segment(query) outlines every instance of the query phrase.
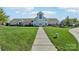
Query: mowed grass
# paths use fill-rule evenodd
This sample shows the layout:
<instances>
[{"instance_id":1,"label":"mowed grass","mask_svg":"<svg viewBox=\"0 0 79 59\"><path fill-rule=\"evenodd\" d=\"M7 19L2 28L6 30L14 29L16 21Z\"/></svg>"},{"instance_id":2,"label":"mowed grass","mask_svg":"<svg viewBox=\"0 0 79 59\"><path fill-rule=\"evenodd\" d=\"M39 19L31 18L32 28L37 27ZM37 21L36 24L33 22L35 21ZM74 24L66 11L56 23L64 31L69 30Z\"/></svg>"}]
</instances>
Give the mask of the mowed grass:
<instances>
[{"instance_id":1,"label":"mowed grass","mask_svg":"<svg viewBox=\"0 0 79 59\"><path fill-rule=\"evenodd\" d=\"M74 36L70 33L69 32L69 28L65 28L51 27L45 27L44 29L46 32L48 36L51 41L59 51L73 51L77 50L75 51L79 50L78 47L78 43ZM58 37L56 39L56 33L58 33Z\"/></svg>"},{"instance_id":2,"label":"mowed grass","mask_svg":"<svg viewBox=\"0 0 79 59\"><path fill-rule=\"evenodd\" d=\"M1 26L0 29L0 46L1 50L6 51L26 51L31 50L32 46L33 43L37 32L37 29L39 28L35 27L11 27Z\"/></svg>"}]
</instances>

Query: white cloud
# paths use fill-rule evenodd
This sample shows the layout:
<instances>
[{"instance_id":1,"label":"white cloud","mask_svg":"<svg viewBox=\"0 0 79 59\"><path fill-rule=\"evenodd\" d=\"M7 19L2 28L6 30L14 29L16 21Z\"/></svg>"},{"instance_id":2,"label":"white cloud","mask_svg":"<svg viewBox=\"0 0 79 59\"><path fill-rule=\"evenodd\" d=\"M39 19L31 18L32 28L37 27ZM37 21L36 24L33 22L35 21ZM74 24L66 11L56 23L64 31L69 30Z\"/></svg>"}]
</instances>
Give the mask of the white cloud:
<instances>
[{"instance_id":1,"label":"white cloud","mask_svg":"<svg viewBox=\"0 0 79 59\"><path fill-rule=\"evenodd\" d=\"M41 11L43 12L45 17L50 18L48 17L52 17L57 14L56 13L55 11ZM37 14L38 12L38 11L34 11L31 13L34 18Z\"/></svg>"},{"instance_id":2,"label":"white cloud","mask_svg":"<svg viewBox=\"0 0 79 59\"><path fill-rule=\"evenodd\" d=\"M48 17L46 18L52 17L56 15L56 12L54 11L43 11L45 17Z\"/></svg>"},{"instance_id":3,"label":"white cloud","mask_svg":"<svg viewBox=\"0 0 79 59\"><path fill-rule=\"evenodd\" d=\"M38 12L36 11L32 11L31 14L33 15L37 15Z\"/></svg>"},{"instance_id":4,"label":"white cloud","mask_svg":"<svg viewBox=\"0 0 79 59\"><path fill-rule=\"evenodd\" d=\"M74 13L78 11L74 9L69 9L66 11L70 12L74 12Z\"/></svg>"},{"instance_id":5,"label":"white cloud","mask_svg":"<svg viewBox=\"0 0 79 59\"><path fill-rule=\"evenodd\" d=\"M14 8L9 8L13 10L14 10L16 14L23 14L23 15L28 13L33 12L31 11L35 8L33 7L25 7L27 8L23 7L12 7Z\"/></svg>"},{"instance_id":6,"label":"white cloud","mask_svg":"<svg viewBox=\"0 0 79 59\"><path fill-rule=\"evenodd\" d=\"M16 15L17 14L21 13L19 11L15 11Z\"/></svg>"},{"instance_id":7,"label":"white cloud","mask_svg":"<svg viewBox=\"0 0 79 59\"><path fill-rule=\"evenodd\" d=\"M21 15L23 17L24 16L29 17L27 16L31 15L32 11L33 11L34 7L13 7L9 9L13 10L17 15Z\"/></svg>"},{"instance_id":8,"label":"white cloud","mask_svg":"<svg viewBox=\"0 0 79 59\"><path fill-rule=\"evenodd\" d=\"M26 15L28 13L22 13L22 15Z\"/></svg>"},{"instance_id":9,"label":"white cloud","mask_svg":"<svg viewBox=\"0 0 79 59\"><path fill-rule=\"evenodd\" d=\"M64 9L68 12L79 13L79 8L62 8Z\"/></svg>"},{"instance_id":10,"label":"white cloud","mask_svg":"<svg viewBox=\"0 0 79 59\"><path fill-rule=\"evenodd\" d=\"M56 14L56 12L54 11L43 11L43 13L48 14Z\"/></svg>"},{"instance_id":11,"label":"white cloud","mask_svg":"<svg viewBox=\"0 0 79 59\"><path fill-rule=\"evenodd\" d=\"M11 8L11 9L19 11L31 11L35 8L33 7L15 7Z\"/></svg>"}]
</instances>

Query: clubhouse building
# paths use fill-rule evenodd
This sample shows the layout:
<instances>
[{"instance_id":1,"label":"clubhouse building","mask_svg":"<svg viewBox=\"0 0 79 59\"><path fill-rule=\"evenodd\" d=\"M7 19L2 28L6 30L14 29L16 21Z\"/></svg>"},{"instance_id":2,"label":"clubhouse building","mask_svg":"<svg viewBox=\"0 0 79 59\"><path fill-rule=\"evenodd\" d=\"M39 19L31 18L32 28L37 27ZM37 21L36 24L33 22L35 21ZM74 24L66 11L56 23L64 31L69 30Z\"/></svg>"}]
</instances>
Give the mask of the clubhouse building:
<instances>
[{"instance_id":1,"label":"clubhouse building","mask_svg":"<svg viewBox=\"0 0 79 59\"><path fill-rule=\"evenodd\" d=\"M17 25L28 26L32 25L30 26L49 26L47 25L54 26L56 25L60 22L55 18L45 18L43 12L38 12L36 17L34 18L17 18L10 21L9 24L10 25L16 26Z\"/></svg>"}]
</instances>

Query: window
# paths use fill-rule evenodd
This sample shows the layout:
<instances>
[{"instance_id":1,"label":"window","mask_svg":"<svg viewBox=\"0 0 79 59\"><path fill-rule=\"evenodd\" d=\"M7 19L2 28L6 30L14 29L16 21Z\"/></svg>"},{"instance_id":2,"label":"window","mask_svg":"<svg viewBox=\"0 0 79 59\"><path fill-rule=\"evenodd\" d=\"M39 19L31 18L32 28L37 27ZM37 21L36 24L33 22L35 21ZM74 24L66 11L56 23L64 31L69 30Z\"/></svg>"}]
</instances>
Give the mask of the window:
<instances>
[{"instance_id":1,"label":"window","mask_svg":"<svg viewBox=\"0 0 79 59\"><path fill-rule=\"evenodd\" d=\"M40 14L39 17L39 19L42 19L42 14Z\"/></svg>"}]
</instances>

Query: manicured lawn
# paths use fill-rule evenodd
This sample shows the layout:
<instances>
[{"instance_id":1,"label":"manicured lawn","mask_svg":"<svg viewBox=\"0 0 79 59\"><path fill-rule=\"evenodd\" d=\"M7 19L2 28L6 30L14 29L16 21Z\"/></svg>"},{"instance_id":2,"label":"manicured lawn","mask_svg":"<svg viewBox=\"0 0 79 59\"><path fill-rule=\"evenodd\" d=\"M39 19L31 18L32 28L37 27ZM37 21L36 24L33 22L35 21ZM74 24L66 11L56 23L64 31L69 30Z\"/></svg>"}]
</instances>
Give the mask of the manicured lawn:
<instances>
[{"instance_id":1,"label":"manicured lawn","mask_svg":"<svg viewBox=\"0 0 79 59\"><path fill-rule=\"evenodd\" d=\"M33 43L37 32L37 29L39 28L35 27L10 27L0 26L0 46L3 51L9 50L10 51L22 51L20 50L25 51L31 50L32 46Z\"/></svg>"},{"instance_id":2,"label":"manicured lawn","mask_svg":"<svg viewBox=\"0 0 79 59\"><path fill-rule=\"evenodd\" d=\"M69 30L69 28L65 28L51 27L45 27L44 29L46 32L48 36L51 41L59 51L68 51L79 50L78 47L78 43L74 36L71 34L70 34L68 30ZM56 32L57 34L58 32L57 36L58 35L56 39Z\"/></svg>"}]
</instances>

